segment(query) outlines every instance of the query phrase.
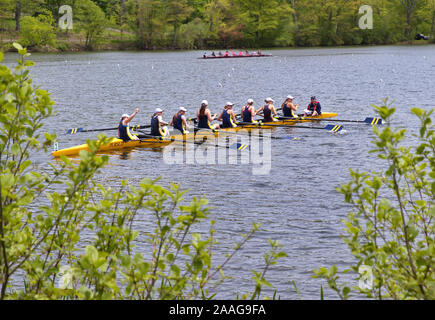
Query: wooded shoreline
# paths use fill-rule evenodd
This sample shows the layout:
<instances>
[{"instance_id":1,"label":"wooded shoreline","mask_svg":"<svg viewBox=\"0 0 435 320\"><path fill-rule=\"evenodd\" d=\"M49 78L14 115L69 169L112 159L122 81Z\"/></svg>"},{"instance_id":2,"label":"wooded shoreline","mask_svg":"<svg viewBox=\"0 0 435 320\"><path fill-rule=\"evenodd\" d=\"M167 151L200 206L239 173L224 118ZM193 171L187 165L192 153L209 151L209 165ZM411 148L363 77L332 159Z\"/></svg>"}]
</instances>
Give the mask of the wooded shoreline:
<instances>
[{"instance_id":1,"label":"wooded shoreline","mask_svg":"<svg viewBox=\"0 0 435 320\"><path fill-rule=\"evenodd\" d=\"M294 47L330 47L368 45L419 44L435 42L435 0L389 0L314 0L310 1L288 0L104 0L1 0L0 5L0 50L10 51L14 41L18 41L34 52L67 52L101 50L220 50L236 48L243 49ZM424 34L429 40L414 40L417 34Z\"/></svg>"}]
</instances>

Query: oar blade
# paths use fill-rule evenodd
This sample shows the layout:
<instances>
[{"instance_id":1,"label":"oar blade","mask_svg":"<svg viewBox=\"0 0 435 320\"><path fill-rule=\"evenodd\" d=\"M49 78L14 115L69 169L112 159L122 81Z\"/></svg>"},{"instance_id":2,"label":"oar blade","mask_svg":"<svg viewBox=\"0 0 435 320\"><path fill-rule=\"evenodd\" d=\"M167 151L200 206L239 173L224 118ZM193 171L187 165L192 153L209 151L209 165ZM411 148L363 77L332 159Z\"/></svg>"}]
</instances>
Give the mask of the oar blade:
<instances>
[{"instance_id":1,"label":"oar blade","mask_svg":"<svg viewBox=\"0 0 435 320\"><path fill-rule=\"evenodd\" d=\"M74 134L79 133L83 131L83 128L71 128L73 129L69 129L67 132L67 134L73 135Z\"/></svg>"},{"instance_id":2,"label":"oar blade","mask_svg":"<svg viewBox=\"0 0 435 320\"><path fill-rule=\"evenodd\" d=\"M228 148L236 150L240 151L249 150L249 145L239 143L235 143Z\"/></svg>"},{"instance_id":3,"label":"oar blade","mask_svg":"<svg viewBox=\"0 0 435 320\"><path fill-rule=\"evenodd\" d=\"M334 133L341 131L343 128L343 126L339 125L327 125L324 129Z\"/></svg>"},{"instance_id":4,"label":"oar blade","mask_svg":"<svg viewBox=\"0 0 435 320\"><path fill-rule=\"evenodd\" d=\"M366 123L373 125L383 124L383 120L379 118L367 118L363 121Z\"/></svg>"}]
</instances>

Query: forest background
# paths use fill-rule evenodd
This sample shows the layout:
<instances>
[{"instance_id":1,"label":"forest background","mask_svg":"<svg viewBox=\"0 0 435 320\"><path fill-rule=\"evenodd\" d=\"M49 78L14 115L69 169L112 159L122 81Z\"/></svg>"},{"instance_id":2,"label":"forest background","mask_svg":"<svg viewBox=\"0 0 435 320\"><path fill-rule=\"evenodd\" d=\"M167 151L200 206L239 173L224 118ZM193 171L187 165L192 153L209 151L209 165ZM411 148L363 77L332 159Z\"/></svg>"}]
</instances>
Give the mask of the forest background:
<instances>
[{"instance_id":1,"label":"forest background","mask_svg":"<svg viewBox=\"0 0 435 320\"><path fill-rule=\"evenodd\" d=\"M228 0L0 0L0 49L6 51L13 48L12 43L17 40L33 51L127 50L184 49L211 49L291 47L400 44L434 42L435 14L435 0ZM361 19L369 19L373 18L370 28L361 28ZM427 40L416 41L416 34L427 35ZM369 6L370 11L360 10Z\"/></svg>"}]
</instances>

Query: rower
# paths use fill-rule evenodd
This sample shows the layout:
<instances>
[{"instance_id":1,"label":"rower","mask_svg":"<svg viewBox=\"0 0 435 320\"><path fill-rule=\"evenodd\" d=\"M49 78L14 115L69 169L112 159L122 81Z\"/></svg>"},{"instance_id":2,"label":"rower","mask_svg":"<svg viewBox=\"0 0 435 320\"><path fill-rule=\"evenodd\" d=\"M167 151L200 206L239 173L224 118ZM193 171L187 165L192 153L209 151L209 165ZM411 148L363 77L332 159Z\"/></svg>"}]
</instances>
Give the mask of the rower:
<instances>
[{"instance_id":1,"label":"rower","mask_svg":"<svg viewBox=\"0 0 435 320\"><path fill-rule=\"evenodd\" d=\"M187 126L187 121L185 115L185 114L187 111L185 108L181 106L179 109L179 110L174 116L172 120L169 125L181 132L183 135L189 133L187 130L188 124Z\"/></svg>"},{"instance_id":2,"label":"rower","mask_svg":"<svg viewBox=\"0 0 435 320\"><path fill-rule=\"evenodd\" d=\"M319 102L317 100L315 96L311 96L311 101L307 108L307 109L304 110L305 114L305 116L316 116L321 115L321 106Z\"/></svg>"},{"instance_id":3,"label":"rower","mask_svg":"<svg viewBox=\"0 0 435 320\"><path fill-rule=\"evenodd\" d=\"M242 119L244 123L255 123L257 122L253 119L256 115L255 108L253 107L254 101L253 99L248 99L247 104L247 105L242 108L241 115Z\"/></svg>"},{"instance_id":4,"label":"rower","mask_svg":"<svg viewBox=\"0 0 435 320\"><path fill-rule=\"evenodd\" d=\"M264 117L264 122L270 122L277 121L277 119L275 117L277 116L277 112L273 104L274 102L275 101L271 98L266 98L265 100L266 104L256 111L256 113ZM261 115L260 113L262 112L263 114Z\"/></svg>"},{"instance_id":5,"label":"rower","mask_svg":"<svg viewBox=\"0 0 435 320\"><path fill-rule=\"evenodd\" d=\"M219 116L218 115L217 121L222 121L221 129L222 128L233 128L237 127L236 121L237 122L233 109L234 104L231 102L227 102L224 109Z\"/></svg>"},{"instance_id":6,"label":"rower","mask_svg":"<svg viewBox=\"0 0 435 320\"><path fill-rule=\"evenodd\" d=\"M198 128L210 129L214 130L220 128L219 124L211 125L211 121L215 120L216 116L212 117L211 112L208 108L208 104L207 100L203 100L201 104L201 108L197 110L197 114Z\"/></svg>"},{"instance_id":7,"label":"rower","mask_svg":"<svg viewBox=\"0 0 435 320\"><path fill-rule=\"evenodd\" d=\"M298 108L298 104L294 105L293 102L294 97L290 95L289 95L284 102L281 107L284 117L294 118L298 118L297 114L294 112L296 112Z\"/></svg>"},{"instance_id":8,"label":"rower","mask_svg":"<svg viewBox=\"0 0 435 320\"><path fill-rule=\"evenodd\" d=\"M162 116L163 114L163 110L159 108L157 108L154 113L151 120L151 134L152 136L163 137L168 135L169 131L167 127L168 123L164 121Z\"/></svg>"},{"instance_id":9,"label":"rower","mask_svg":"<svg viewBox=\"0 0 435 320\"><path fill-rule=\"evenodd\" d=\"M137 107L135 111L132 115L124 114L122 115L121 120L118 127L118 137L124 141L139 140L139 139L136 135L131 133L129 124L131 120L135 117L139 110Z\"/></svg>"}]
</instances>

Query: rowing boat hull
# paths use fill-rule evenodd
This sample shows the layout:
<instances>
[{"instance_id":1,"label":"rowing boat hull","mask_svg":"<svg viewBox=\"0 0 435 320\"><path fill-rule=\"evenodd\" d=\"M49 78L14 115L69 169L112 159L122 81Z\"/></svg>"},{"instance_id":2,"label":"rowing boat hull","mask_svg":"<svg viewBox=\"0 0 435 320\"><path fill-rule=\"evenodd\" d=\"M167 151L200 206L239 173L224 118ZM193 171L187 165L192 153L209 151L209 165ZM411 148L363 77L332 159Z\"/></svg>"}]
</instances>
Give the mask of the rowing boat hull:
<instances>
[{"instance_id":1,"label":"rowing boat hull","mask_svg":"<svg viewBox=\"0 0 435 320\"><path fill-rule=\"evenodd\" d=\"M155 139L153 138L129 141L125 142L121 139L113 138L111 142L99 148L99 152L118 150L129 148L142 147L163 147L169 145L171 141ZM56 151L52 153L52 157L60 157L61 155L70 156L78 155L82 150L88 151L88 145L86 144L76 146Z\"/></svg>"},{"instance_id":2,"label":"rowing boat hull","mask_svg":"<svg viewBox=\"0 0 435 320\"><path fill-rule=\"evenodd\" d=\"M213 59L223 59L240 58L247 58L264 57L270 57L273 55L267 54L262 54L260 55L255 55L245 56L247 55L239 56L218 56L214 57L210 56L211 57L207 57L197 58L200 59L206 60Z\"/></svg>"},{"instance_id":3,"label":"rowing boat hull","mask_svg":"<svg viewBox=\"0 0 435 320\"><path fill-rule=\"evenodd\" d=\"M119 150L138 147L151 148L157 148L164 147L176 141L194 141L196 134L190 133L186 135L174 135L163 140L156 138L149 138L124 142L123 140L114 137L109 143L101 147L98 151L101 152ZM324 119L336 117L337 113L323 113L319 116L313 117L305 117L304 119L290 120L282 120L271 122L271 124L278 125L291 126L297 123L314 121L320 119ZM78 155L83 150L89 150L87 144L84 144L56 151L52 153L52 157L60 157L61 155L70 156ZM234 128L221 129L217 132L212 132L202 131L200 136L211 135L217 137L221 133L227 131L236 132L245 129L256 129L261 128L261 124L256 125L245 125ZM266 126L262 128L272 129Z\"/></svg>"}]
</instances>

